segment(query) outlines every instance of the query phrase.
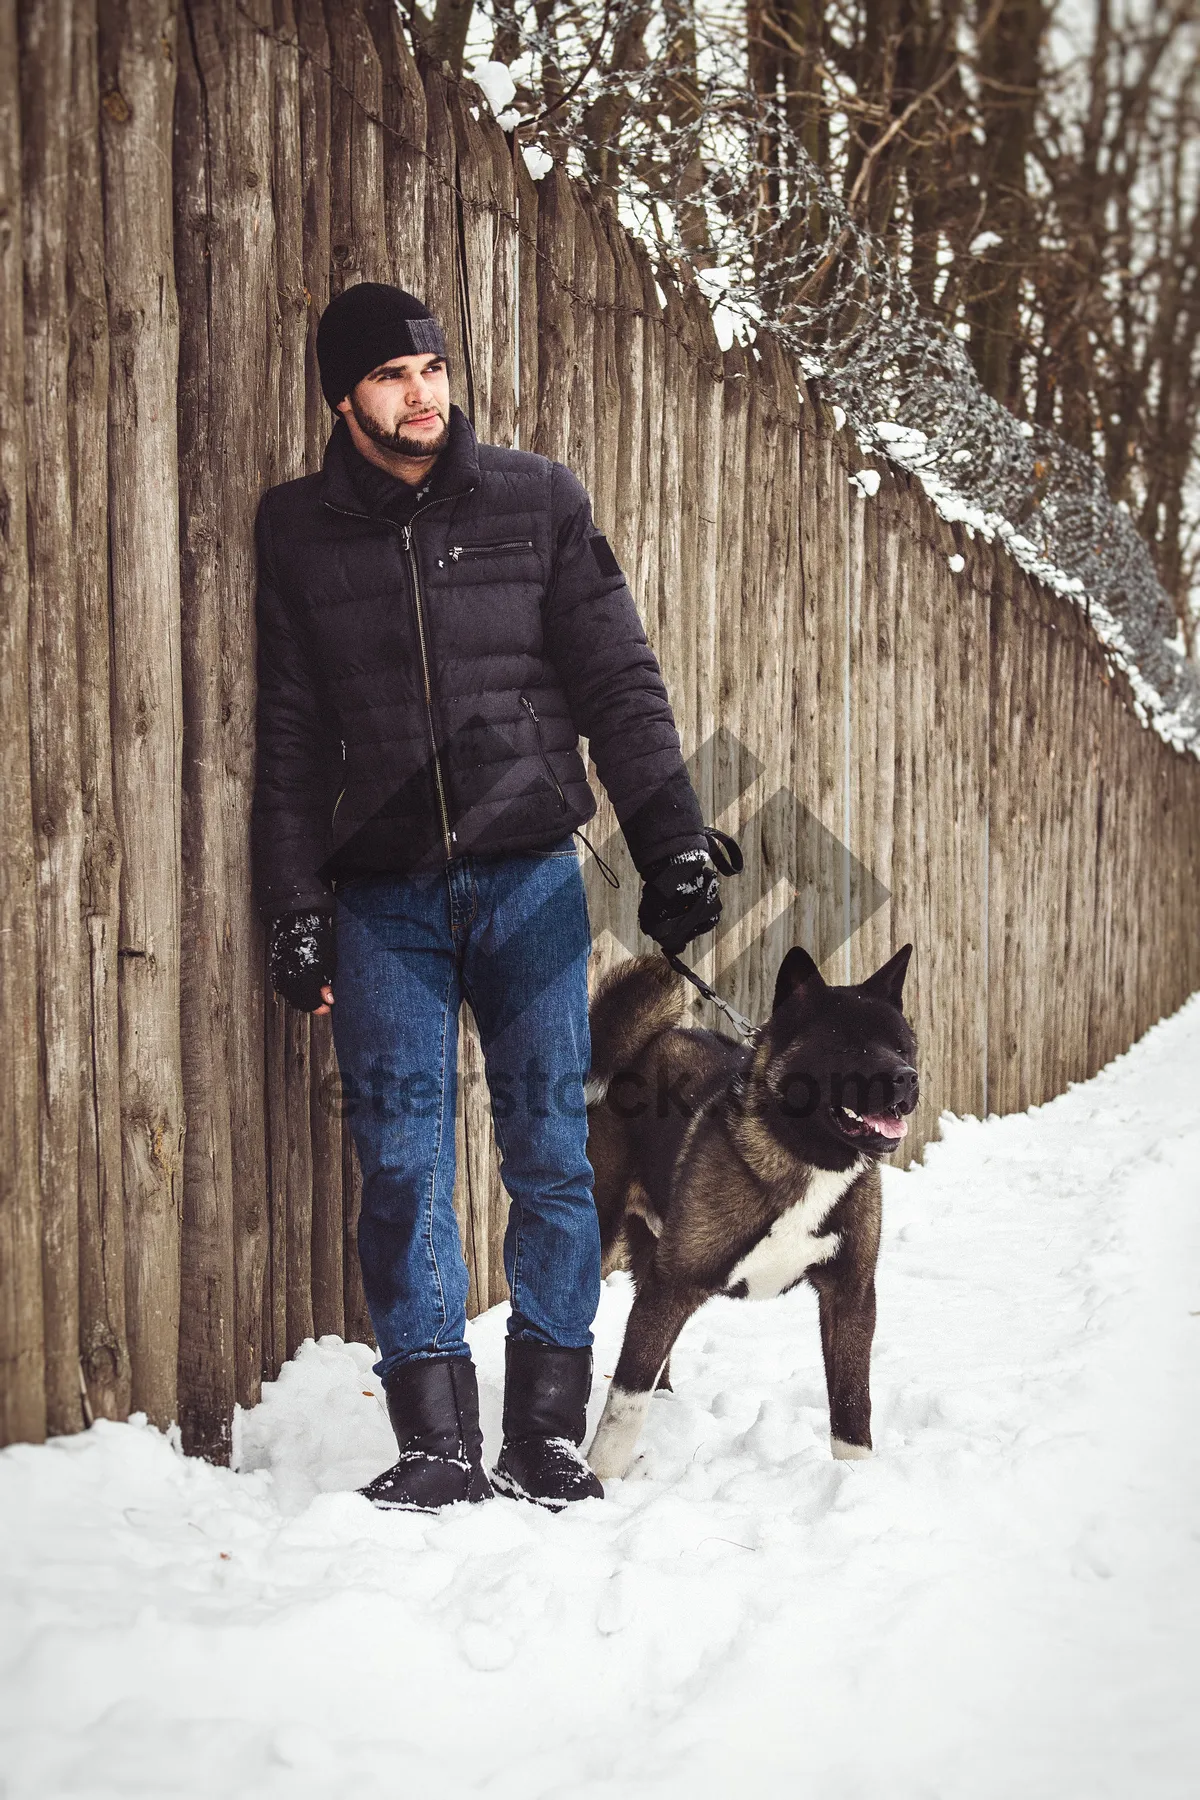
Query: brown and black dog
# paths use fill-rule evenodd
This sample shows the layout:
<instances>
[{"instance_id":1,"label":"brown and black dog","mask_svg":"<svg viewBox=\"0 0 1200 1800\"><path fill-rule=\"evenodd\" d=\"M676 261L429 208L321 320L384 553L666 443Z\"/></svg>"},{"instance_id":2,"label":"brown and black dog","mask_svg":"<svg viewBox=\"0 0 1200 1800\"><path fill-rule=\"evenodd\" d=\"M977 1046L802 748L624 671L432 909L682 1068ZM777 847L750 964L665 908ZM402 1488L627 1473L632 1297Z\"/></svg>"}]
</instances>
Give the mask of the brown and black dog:
<instances>
[{"instance_id":1,"label":"brown and black dog","mask_svg":"<svg viewBox=\"0 0 1200 1800\"><path fill-rule=\"evenodd\" d=\"M793 947L779 969L771 1015L748 1046L716 1031L684 1028L684 981L661 956L643 957L620 966L598 989L591 1008L592 1060L588 1086L589 1151L606 1260L624 1260L634 1276L635 1298L605 1410L587 1456L602 1480L627 1473L653 1387L666 1384L669 1355L683 1324L712 1294L768 1299L807 1279L817 1291L835 1458L867 1457L871 1452L869 1366L875 1319L874 1278L881 1224L879 1158L898 1147L918 1097L915 1037L900 1008L911 945L907 945L859 986L828 986L808 953Z\"/></svg>"}]
</instances>

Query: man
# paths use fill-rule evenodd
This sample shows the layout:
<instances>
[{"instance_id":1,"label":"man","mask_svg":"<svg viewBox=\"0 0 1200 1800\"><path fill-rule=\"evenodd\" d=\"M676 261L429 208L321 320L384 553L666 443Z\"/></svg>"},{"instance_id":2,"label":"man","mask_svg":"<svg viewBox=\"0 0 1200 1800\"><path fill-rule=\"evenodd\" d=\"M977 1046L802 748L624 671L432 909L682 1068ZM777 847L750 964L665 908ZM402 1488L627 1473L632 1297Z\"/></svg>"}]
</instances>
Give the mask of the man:
<instances>
[{"instance_id":1,"label":"man","mask_svg":"<svg viewBox=\"0 0 1200 1800\"><path fill-rule=\"evenodd\" d=\"M259 668L258 763L253 815L255 880L275 989L295 1007L331 1016L344 1098L364 1175L358 1251L400 1460L363 1490L377 1505L425 1508L487 1497L474 1369L465 1340L467 1280L453 1208L457 1018L465 996L478 1022L510 1210L503 1254L512 1303L506 1350L504 1445L493 1478L501 1490L555 1507L603 1491L581 1455L601 1263L582 1086L590 1063L586 976L591 934L573 834L596 810L577 740L584 734L644 884L639 921L665 948L678 949L720 917L717 873L660 672L618 565L576 477L548 458L479 443L465 414L450 403L445 337L426 307L399 288L362 283L331 302L316 342L324 395L337 415L320 474L270 489L257 519Z\"/></svg>"}]
</instances>

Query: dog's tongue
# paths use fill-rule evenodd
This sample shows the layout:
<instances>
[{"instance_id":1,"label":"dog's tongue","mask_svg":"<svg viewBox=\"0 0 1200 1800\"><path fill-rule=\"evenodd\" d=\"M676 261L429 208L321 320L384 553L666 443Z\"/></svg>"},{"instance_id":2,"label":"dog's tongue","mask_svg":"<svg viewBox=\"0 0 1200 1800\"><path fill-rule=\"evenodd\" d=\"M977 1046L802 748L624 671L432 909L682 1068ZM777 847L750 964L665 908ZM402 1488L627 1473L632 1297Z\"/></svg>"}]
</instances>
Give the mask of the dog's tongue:
<instances>
[{"instance_id":1,"label":"dog's tongue","mask_svg":"<svg viewBox=\"0 0 1200 1800\"><path fill-rule=\"evenodd\" d=\"M902 1117L897 1118L887 1114L865 1116L863 1122L872 1131L885 1137L898 1140L907 1134L907 1120Z\"/></svg>"}]
</instances>

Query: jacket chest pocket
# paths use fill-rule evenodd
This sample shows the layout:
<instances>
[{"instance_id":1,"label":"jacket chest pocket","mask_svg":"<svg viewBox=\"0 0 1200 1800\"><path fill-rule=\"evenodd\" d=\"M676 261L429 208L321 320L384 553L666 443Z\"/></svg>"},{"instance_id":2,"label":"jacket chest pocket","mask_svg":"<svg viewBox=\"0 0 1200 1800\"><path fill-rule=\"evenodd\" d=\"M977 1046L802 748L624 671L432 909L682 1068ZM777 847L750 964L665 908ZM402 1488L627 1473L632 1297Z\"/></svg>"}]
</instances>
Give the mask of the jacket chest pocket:
<instances>
[{"instance_id":1,"label":"jacket chest pocket","mask_svg":"<svg viewBox=\"0 0 1200 1800\"><path fill-rule=\"evenodd\" d=\"M468 544L451 544L447 552L448 559L455 563L483 557L510 555L534 551L533 539L526 538L508 538L510 539L481 541Z\"/></svg>"}]
</instances>

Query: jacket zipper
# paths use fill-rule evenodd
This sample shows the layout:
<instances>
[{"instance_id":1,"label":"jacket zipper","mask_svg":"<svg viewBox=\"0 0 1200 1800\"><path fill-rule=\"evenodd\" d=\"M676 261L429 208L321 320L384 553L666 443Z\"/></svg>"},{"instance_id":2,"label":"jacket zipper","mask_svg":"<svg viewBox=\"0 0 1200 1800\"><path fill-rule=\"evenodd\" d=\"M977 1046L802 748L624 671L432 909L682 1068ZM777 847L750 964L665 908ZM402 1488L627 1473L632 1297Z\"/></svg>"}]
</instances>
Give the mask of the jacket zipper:
<instances>
[{"instance_id":1,"label":"jacket zipper","mask_svg":"<svg viewBox=\"0 0 1200 1800\"><path fill-rule=\"evenodd\" d=\"M427 652L418 563L414 547L412 523L402 528L405 550L409 560L421 658L427 714L429 724L432 758L447 860L451 860L453 835L450 826L433 718L432 693Z\"/></svg>"},{"instance_id":2,"label":"jacket zipper","mask_svg":"<svg viewBox=\"0 0 1200 1800\"><path fill-rule=\"evenodd\" d=\"M534 722L540 756L553 780L563 810L569 810L569 806L560 783L546 752L543 741L540 720L532 703L525 694L521 693L520 698Z\"/></svg>"},{"instance_id":3,"label":"jacket zipper","mask_svg":"<svg viewBox=\"0 0 1200 1800\"><path fill-rule=\"evenodd\" d=\"M401 532L409 565L422 666L423 682L435 783L447 861L452 858L456 834L451 830L436 736L418 564L415 551L413 526L420 513L435 505L460 496L452 494L440 496L415 511L408 525L402 526L387 518L377 519L369 514L335 506L328 500L323 501L333 512L374 523L382 522ZM467 488L462 493L470 493L474 488Z\"/></svg>"},{"instance_id":4,"label":"jacket zipper","mask_svg":"<svg viewBox=\"0 0 1200 1800\"><path fill-rule=\"evenodd\" d=\"M335 824L338 811L346 792L346 784L343 785L335 801L331 816L330 829L332 830ZM345 740L340 740L342 748L343 762L345 762L346 752Z\"/></svg>"},{"instance_id":5,"label":"jacket zipper","mask_svg":"<svg viewBox=\"0 0 1200 1800\"><path fill-rule=\"evenodd\" d=\"M452 545L447 553L451 560L457 561L464 557L469 557L496 552L534 548L533 540L507 540L465 545Z\"/></svg>"}]
</instances>

